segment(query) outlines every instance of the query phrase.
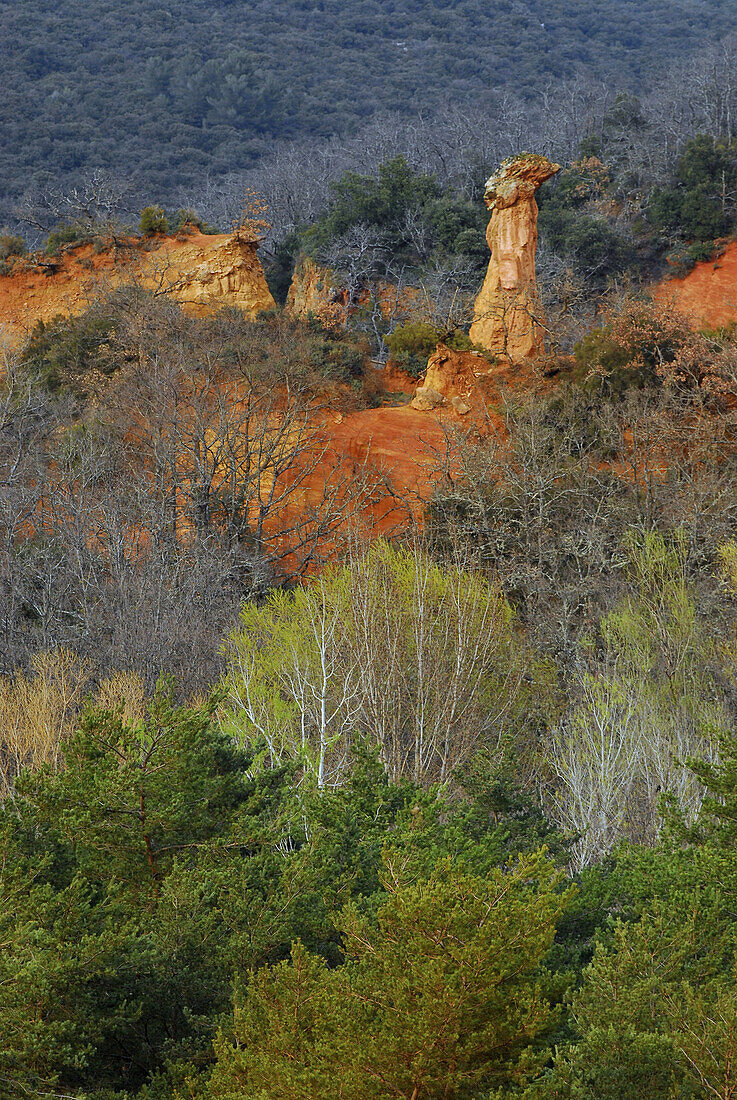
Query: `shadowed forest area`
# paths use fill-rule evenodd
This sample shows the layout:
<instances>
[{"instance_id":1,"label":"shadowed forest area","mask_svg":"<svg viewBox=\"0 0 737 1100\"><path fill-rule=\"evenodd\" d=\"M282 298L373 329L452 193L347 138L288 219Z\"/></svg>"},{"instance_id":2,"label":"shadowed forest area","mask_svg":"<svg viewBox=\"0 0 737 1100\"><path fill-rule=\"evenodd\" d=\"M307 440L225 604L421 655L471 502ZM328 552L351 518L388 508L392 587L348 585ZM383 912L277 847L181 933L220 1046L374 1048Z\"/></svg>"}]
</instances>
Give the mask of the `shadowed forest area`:
<instances>
[{"instance_id":1,"label":"shadowed forest area","mask_svg":"<svg viewBox=\"0 0 737 1100\"><path fill-rule=\"evenodd\" d=\"M731 262L737 238L737 30L729 4L296 3L126 5L13 6L0 2L7 50L0 288L0 1100L732 1100L737 1094L737 334L737 296L719 282L724 325L682 311L669 292L697 268L704 286ZM557 159L561 169L539 187L537 271L543 351L523 364L474 343L468 331L489 259L484 181L505 157L528 148ZM435 406L416 403L433 369L451 377ZM183 279L173 248L196 255L198 277ZM258 307L233 304L250 278L260 280Z\"/></svg>"}]
</instances>

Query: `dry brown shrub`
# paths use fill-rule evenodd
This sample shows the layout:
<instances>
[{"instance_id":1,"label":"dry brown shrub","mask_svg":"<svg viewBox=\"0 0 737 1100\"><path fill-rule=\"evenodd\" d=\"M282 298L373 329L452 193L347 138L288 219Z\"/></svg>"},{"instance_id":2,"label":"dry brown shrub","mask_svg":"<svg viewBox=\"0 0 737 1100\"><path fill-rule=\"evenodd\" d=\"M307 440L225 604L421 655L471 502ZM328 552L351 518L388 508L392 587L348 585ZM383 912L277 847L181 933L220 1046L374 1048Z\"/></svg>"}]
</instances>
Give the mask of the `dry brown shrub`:
<instances>
[{"instance_id":1,"label":"dry brown shrub","mask_svg":"<svg viewBox=\"0 0 737 1100\"><path fill-rule=\"evenodd\" d=\"M89 685L91 672L89 665L71 650L62 648L34 655L29 673L19 671L12 675L0 677L0 799L11 793L14 781L22 768L35 769L46 763L57 769L61 762L61 745L74 723Z\"/></svg>"},{"instance_id":2,"label":"dry brown shrub","mask_svg":"<svg viewBox=\"0 0 737 1100\"><path fill-rule=\"evenodd\" d=\"M62 766L62 745L73 731L91 686L92 667L70 649L59 648L34 655L29 671L0 677L0 800L11 794L15 780L23 768L34 770L46 764L57 770ZM133 672L115 672L101 682L91 696L93 703L105 709L119 712L126 723L134 723L142 719L145 707L145 690L142 678Z\"/></svg>"},{"instance_id":3,"label":"dry brown shrub","mask_svg":"<svg viewBox=\"0 0 737 1100\"><path fill-rule=\"evenodd\" d=\"M136 724L143 719L145 711L145 687L143 679L135 672L116 672L102 681L93 695L93 703L106 710L119 712L124 722L130 725Z\"/></svg>"},{"instance_id":4,"label":"dry brown shrub","mask_svg":"<svg viewBox=\"0 0 737 1100\"><path fill-rule=\"evenodd\" d=\"M694 330L687 318L670 304L652 302L634 298L627 299L603 310L609 336L613 343L627 355L627 370L646 375L649 371L664 384L673 388L701 393L706 400L733 398L735 390L735 346L732 340L712 336Z\"/></svg>"}]
</instances>

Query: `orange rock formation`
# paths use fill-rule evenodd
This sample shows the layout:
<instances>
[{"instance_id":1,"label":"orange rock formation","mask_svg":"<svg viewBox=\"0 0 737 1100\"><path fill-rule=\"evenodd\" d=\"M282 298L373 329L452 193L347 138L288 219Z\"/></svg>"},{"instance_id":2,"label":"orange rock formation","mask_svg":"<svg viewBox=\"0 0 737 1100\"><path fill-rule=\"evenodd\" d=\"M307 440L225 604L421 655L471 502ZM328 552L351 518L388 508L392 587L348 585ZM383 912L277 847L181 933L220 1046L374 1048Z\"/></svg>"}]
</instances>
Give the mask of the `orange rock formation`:
<instances>
[{"instance_id":1,"label":"orange rock formation","mask_svg":"<svg viewBox=\"0 0 737 1100\"><path fill-rule=\"evenodd\" d=\"M716 327L726 326L737 322L737 241L727 245L723 253L714 259L697 264L684 278L674 278L663 281L653 289L654 301L669 303L689 318L695 327Z\"/></svg>"},{"instance_id":2,"label":"orange rock formation","mask_svg":"<svg viewBox=\"0 0 737 1100\"><path fill-rule=\"evenodd\" d=\"M347 293L334 285L332 272L328 269L317 265L310 257L304 256L299 260L295 269L286 300L286 312L296 319L307 320L312 316L319 319L327 328L339 328L345 325L347 318Z\"/></svg>"},{"instance_id":3,"label":"orange rock formation","mask_svg":"<svg viewBox=\"0 0 737 1100\"><path fill-rule=\"evenodd\" d=\"M472 352L460 352L452 350L441 343L428 361L424 379L416 391L411 406L419 411L429 411L447 403L458 416L465 417L479 405L485 404L477 382L477 376L484 367L488 368L488 362L479 355Z\"/></svg>"},{"instance_id":4,"label":"orange rock formation","mask_svg":"<svg viewBox=\"0 0 737 1100\"><path fill-rule=\"evenodd\" d=\"M276 304L267 285L263 270L257 255L258 242L246 233L238 231L228 236L199 237L197 241L184 246L172 254L170 267L164 273L164 286L168 282L172 296L184 305L196 309L201 308L206 310L214 304L236 306L252 317L261 312L277 309ZM143 266L142 275L144 284L156 274L155 265Z\"/></svg>"},{"instance_id":5,"label":"orange rock formation","mask_svg":"<svg viewBox=\"0 0 737 1100\"><path fill-rule=\"evenodd\" d=\"M59 314L70 315L81 313L101 294L124 284L136 284L158 293L169 294L193 312L201 312L218 305L238 306L249 315L276 308L257 255L258 243L244 234L203 235L197 231L182 237L126 242L99 253L90 245L68 248L58 258L34 257L16 262L12 273L0 277L0 332L13 343L22 340L40 320L46 322Z\"/></svg>"},{"instance_id":6,"label":"orange rock formation","mask_svg":"<svg viewBox=\"0 0 737 1100\"><path fill-rule=\"evenodd\" d=\"M470 330L471 339L480 346L515 363L540 354L544 351L540 309L536 288L535 264L538 209L534 195L540 185L560 170L560 166L541 156L525 153L503 162L498 171L487 181L484 198L487 206L492 212L486 236L492 254L484 284L475 304L474 320Z\"/></svg>"},{"instance_id":7,"label":"orange rock formation","mask_svg":"<svg viewBox=\"0 0 737 1100\"><path fill-rule=\"evenodd\" d=\"M325 327L337 330L345 328L350 317L358 310L375 300L385 317L404 314L412 309L423 294L422 290L412 286L397 287L390 283L374 282L370 285L358 283L351 288L342 284L332 270L315 262L310 256L302 255L296 264L285 305L286 312L295 319L308 320L312 317L317 318Z\"/></svg>"},{"instance_id":8,"label":"orange rock formation","mask_svg":"<svg viewBox=\"0 0 737 1100\"><path fill-rule=\"evenodd\" d=\"M483 436L493 433L500 439L506 436L504 406L511 394L548 393L555 384L545 377L535 360L529 359L512 364L502 356L494 364L480 352L455 349L440 343L429 360L427 369L415 392L411 407L419 412L428 413L453 435L457 432Z\"/></svg>"}]
</instances>

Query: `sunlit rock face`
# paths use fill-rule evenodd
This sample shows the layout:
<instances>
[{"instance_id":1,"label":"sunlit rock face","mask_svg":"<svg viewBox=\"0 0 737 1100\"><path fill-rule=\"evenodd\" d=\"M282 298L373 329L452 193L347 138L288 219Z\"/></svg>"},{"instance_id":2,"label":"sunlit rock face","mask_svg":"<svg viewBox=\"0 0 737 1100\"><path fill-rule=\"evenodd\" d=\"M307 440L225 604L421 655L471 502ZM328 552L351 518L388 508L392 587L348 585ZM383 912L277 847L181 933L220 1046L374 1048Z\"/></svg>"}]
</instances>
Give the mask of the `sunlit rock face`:
<instances>
[{"instance_id":1,"label":"sunlit rock face","mask_svg":"<svg viewBox=\"0 0 737 1100\"><path fill-rule=\"evenodd\" d=\"M410 406L421 411L428 411L449 402L459 415L464 415L471 411L476 384L474 368L478 367L479 361L478 356L468 352L454 350L441 343L428 361L427 369L421 384L416 390ZM487 360L483 360L484 365L488 366Z\"/></svg>"},{"instance_id":2,"label":"sunlit rock face","mask_svg":"<svg viewBox=\"0 0 737 1100\"><path fill-rule=\"evenodd\" d=\"M38 254L25 258L8 274L0 274L0 340L15 345L23 341L39 322L48 322L59 316L81 315L94 302L121 286L134 286L177 300L191 314L206 315L225 306L240 308L250 319L276 308L258 256L258 240L244 229L232 234L205 235L193 229L175 236L159 236L144 240L133 238L101 248L91 243L69 246L54 258Z\"/></svg>"},{"instance_id":3,"label":"sunlit rock face","mask_svg":"<svg viewBox=\"0 0 737 1100\"><path fill-rule=\"evenodd\" d=\"M242 232L237 232L227 237L212 238L212 245L207 247L208 239L184 248L173 257L171 271L168 275L172 296L186 306L206 309L213 306L226 305L238 307L253 318L260 312L274 310L276 305L269 289L257 254L258 242Z\"/></svg>"},{"instance_id":4,"label":"sunlit rock face","mask_svg":"<svg viewBox=\"0 0 737 1100\"><path fill-rule=\"evenodd\" d=\"M476 345L516 363L544 352L542 320L536 285L535 266L538 209L534 194L540 185L560 170L560 166L541 156L524 153L503 162L499 169L486 183L484 199L491 214L486 236L492 254L485 281L476 301L470 335Z\"/></svg>"}]
</instances>

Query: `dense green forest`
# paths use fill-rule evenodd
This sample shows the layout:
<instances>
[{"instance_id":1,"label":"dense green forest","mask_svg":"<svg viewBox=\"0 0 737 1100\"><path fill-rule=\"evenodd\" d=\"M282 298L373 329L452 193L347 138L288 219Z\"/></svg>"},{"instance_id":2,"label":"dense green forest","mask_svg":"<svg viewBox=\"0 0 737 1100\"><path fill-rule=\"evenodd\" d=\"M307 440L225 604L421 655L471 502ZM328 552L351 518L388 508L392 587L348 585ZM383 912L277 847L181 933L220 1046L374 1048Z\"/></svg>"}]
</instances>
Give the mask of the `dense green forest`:
<instances>
[{"instance_id":1,"label":"dense green forest","mask_svg":"<svg viewBox=\"0 0 737 1100\"><path fill-rule=\"evenodd\" d=\"M408 118L453 102L475 104L484 118L507 91L529 100L553 83L581 75L602 80L624 91L653 89L677 61L737 30L737 13L727 0L618 0L558 0L433 2L421 0L259 0L169 0L167 4L74 0L61 6L49 0L1 0L0 11L2 102L0 106L0 219L9 220L13 205L30 187L75 180L84 169L103 168L124 179L136 198L172 200L183 189L254 165L280 139L316 140L353 131L376 113L391 111Z\"/></svg>"}]
</instances>

